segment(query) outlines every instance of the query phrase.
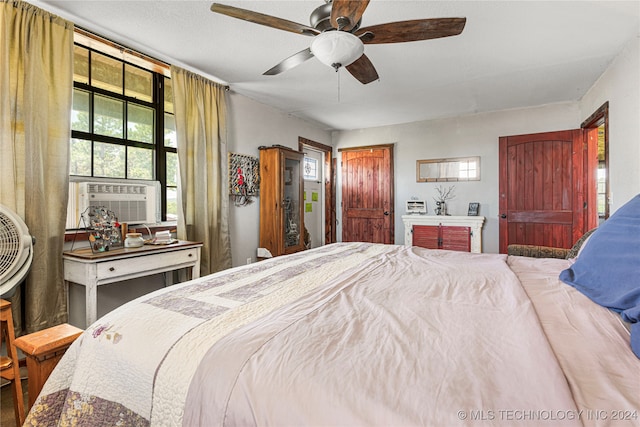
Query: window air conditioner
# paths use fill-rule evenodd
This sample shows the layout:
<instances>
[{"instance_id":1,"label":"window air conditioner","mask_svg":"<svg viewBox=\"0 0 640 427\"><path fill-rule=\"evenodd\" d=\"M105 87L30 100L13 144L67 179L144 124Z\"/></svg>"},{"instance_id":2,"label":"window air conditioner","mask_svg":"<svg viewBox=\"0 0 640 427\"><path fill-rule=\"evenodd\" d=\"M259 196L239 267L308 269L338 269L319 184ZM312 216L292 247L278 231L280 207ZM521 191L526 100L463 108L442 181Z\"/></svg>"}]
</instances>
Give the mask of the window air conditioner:
<instances>
[{"instance_id":1,"label":"window air conditioner","mask_svg":"<svg viewBox=\"0 0 640 427\"><path fill-rule=\"evenodd\" d=\"M160 213L159 198L160 183L156 181L141 182L137 181L122 181L118 182L108 181L79 181L70 183L69 202L67 213L67 223L66 228L71 229L85 226L81 223L81 215L91 206L103 206L114 213L120 222L132 224L153 224L161 221Z\"/></svg>"}]
</instances>

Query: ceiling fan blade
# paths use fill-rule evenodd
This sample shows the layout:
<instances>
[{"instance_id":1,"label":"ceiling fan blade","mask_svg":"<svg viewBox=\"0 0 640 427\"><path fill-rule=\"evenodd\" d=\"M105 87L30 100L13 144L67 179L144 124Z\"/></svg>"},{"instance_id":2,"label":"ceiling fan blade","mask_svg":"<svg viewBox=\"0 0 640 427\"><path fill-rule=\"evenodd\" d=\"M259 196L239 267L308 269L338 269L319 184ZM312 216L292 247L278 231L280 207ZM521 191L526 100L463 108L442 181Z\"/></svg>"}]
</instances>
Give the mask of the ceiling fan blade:
<instances>
[{"instance_id":1,"label":"ceiling fan blade","mask_svg":"<svg viewBox=\"0 0 640 427\"><path fill-rule=\"evenodd\" d=\"M331 23L334 28L345 31L349 31L357 25L367 7L370 0L332 0L331 17Z\"/></svg>"},{"instance_id":2,"label":"ceiling fan blade","mask_svg":"<svg viewBox=\"0 0 640 427\"><path fill-rule=\"evenodd\" d=\"M218 13L239 19L266 26L282 30L305 35L314 36L321 32L314 28L301 24L276 17L252 11L222 4L217 3L213 3L210 9L213 12Z\"/></svg>"},{"instance_id":3,"label":"ceiling fan blade","mask_svg":"<svg viewBox=\"0 0 640 427\"><path fill-rule=\"evenodd\" d=\"M361 38L364 44L400 43L405 42L433 39L458 35L462 32L466 23L466 18L434 18L430 19L423 19L394 22L371 26L357 30L355 35L360 36L366 33L372 33L373 36L369 35Z\"/></svg>"},{"instance_id":4,"label":"ceiling fan blade","mask_svg":"<svg viewBox=\"0 0 640 427\"><path fill-rule=\"evenodd\" d=\"M364 53L361 57L351 64L345 67L353 76L363 84L367 84L374 81L380 79L375 68L371 62Z\"/></svg>"},{"instance_id":5,"label":"ceiling fan blade","mask_svg":"<svg viewBox=\"0 0 640 427\"><path fill-rule=\"evenodd\" d=\"M293 68L301 64L314 56L309 47L289 57L282 61L278 64L267 71L262 74L264 75L276 75Z\"/></svg>"}]
</instances>

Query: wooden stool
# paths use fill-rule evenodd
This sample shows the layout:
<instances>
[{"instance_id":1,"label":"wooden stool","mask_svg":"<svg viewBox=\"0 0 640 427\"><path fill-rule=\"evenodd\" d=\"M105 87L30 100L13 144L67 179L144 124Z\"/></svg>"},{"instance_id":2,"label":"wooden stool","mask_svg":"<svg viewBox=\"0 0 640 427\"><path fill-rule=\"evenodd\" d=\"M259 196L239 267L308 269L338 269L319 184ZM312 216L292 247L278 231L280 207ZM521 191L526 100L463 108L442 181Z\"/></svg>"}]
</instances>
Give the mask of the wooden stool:
<instances>
[{"instance_id":1,"label":"wooden stool","mask_svg":"<svg viewBox=\"0 0 640 427\"><path fill-rule=\"evenodd\" d=\"M31 407L40 393L44 384L62 356L75 339L84 331L71 325L65 323L26 335L22 336L15 340L15 346L21 349L26 356L28 383L29 408Z\"/></svg>"},{"instance_id":2,"label":"wooden stool","mask_svg":"<svg viewBox=\"0 0 640 427\"><path fill-rule=\"evenodd\" d=\"M6 345L8 357L0 356L0 377L5 379L11 382L13 395L16 424L21 427L25 419L24 399L22 389L17 351L14 343L15 335L10 302L0 299L0 345L3 341Z\"/></svg>"}]
</instances>

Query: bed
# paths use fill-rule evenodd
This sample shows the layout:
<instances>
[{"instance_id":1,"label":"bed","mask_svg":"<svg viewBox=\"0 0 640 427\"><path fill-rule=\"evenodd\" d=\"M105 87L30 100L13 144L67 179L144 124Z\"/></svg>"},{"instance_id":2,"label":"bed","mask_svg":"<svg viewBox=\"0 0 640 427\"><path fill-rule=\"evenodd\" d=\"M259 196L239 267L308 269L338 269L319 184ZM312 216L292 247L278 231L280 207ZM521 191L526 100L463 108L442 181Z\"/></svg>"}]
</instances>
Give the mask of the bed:
<instances>
[{"instance_id":1,"label":"bed","mask_svg":"<svg viewBox=\"0 0 640 427\"><path fill-rule=\"evenodd\" d=\"M395 426L540 425L583 426L640 425L640 360L630 347L637 320L629 309L599 305L577 285L559 277L567 271L579 277L582 253L577 260L539 259L497 254L477 254L368 243L339 243L236 268L166 288L123 305L92 324L69 349L48 380L28 416L26 425L234 426L373 425ZM608 232L604 226L592 235L583 252Z\"/></svg>"}]
</instances>

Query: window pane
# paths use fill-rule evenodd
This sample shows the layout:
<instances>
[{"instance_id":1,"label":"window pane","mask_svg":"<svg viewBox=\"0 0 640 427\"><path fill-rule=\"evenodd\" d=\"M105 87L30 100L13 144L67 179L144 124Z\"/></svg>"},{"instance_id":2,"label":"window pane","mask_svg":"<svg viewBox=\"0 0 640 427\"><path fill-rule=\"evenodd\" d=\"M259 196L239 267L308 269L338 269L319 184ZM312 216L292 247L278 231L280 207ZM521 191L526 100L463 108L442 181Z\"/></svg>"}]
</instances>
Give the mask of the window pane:
<instances>
[{"instance_id":1,"label":"window pane","mask_svg":"<svg viewBox=\"0 0 640 427\"><path fill-rule=\"evenodd\" d=\"M166 221L174 221L178 219L177 210L177 189L168 187L166 190L167 207L166 210Z\"/></svg>"},{"instance_id":2,"label":"window pane","mask_svg":"<svg viewBox=\"0 0 640 427\"><path fill-rule=\"evenodd\" d=\"M119 145L106 143L94 142L94 176L102 177L125 178L125 147Z\"/></svg>"},{"instance_id":3,"label":"window pane","mask_svg":"<svg viewBox=\"0 0 640 427\"><path fill-rule=\"evenodd\" d=\"M129 103L128 105L127 122L127 130L128 134L127 139L149 143L154 143L154 109Z\"/></svg>"},{"instance_id":4,"label":"window pane","mask_svg":"<svg viewBox=\"0 0 640 427\"><path fill-rule=\"evenodd\" d=\"M125 95L149 102L153 102L152 93L152 73L148 71L126 64L125 65Z\"/></svg>"},{"instance_id":5,"label":"window pane","mask_svg":"<svg viewBox=\"0 0 640 427\"><path fill-rule=\"evenodd\" d=\"M131 179L144 179L151 180L153 177L153 150L149 149L133 147L128 148L127 166L128 170L127 173L127 177Z\"/></svg>"},{"instance_id":6,"label":"window pane","mask_svg":"<svg viewBox=\"0 0 640 427\"><path fill-rule=\"evenodd\" d=\"M300 205L301 201L299 192L300 184L300 170L301 164L297 159L285 158L284 165L284 197L283 204L285 219L282 224L285 238L284 247L286 248L298 245L300 242L302 227L301 229Z\"/></svg>"},{"instance_id":7,"label":"window pane","mask_svg":"<svg viewBox=\"0 0 640 427\"><path fill-rule=\"evenodd\" d=\"M166 155L166 182L168 186L177 186L178 174L178 158L177 153L168 152Z\"/></svg>"},{"instance_id":8,"label":"window pane","mask_svg":"<svg viewBox=\"0 0 640 427\"><path fill-rule=\"evenodd\" d=\"M170 78L164 77L164 111L172 113L174 112L173 105L173 97L172 82Z\"/></svg>"},{"instance_id":9,"label":"window pane","mask_svg":"<svg viewBox=\"0 0 640 427\"><path fill-rule=\"evenodd\" d=\"M120 138L124 138L123 125L124 125L123 112L124 103L122 101L96 94L94 97L94 133L107 136L111 136Z\"/></svg>"},{"instance_id":10,"label":"window pane","mask_svg":"<svg viewBox=\"0 0 640 427\"><path fill-rule=\"evenodd\" d=\"M78 131L89 132L89 92L77 89L74 89L73 94L73 102L71 122L71 128Z\"/></svg>"},{"instance_id":11,"label":"window pane","mask_svg":"<svg viewBox=\"0 0 640 427\"><path fill-rule=\"evenodd\" d=\"M304 167L303 178L306 180L318 180L318 163L317 159L312 158L308 157L304 157Z\"/></svg>"},{"instance_id":12,"label":"window pane","mask_svg":"<svg viewBox=\"0 0 640 427\"><path fill-rule=\"evenodd\" d=\"M91 176L91 141L72 138L70 142L70 169L69 173L72 175Z\"/></svg>"},{"instance_id":13,"label":"window pane","mask_svg":"<svg viewBox=\"0 0 640 427\"><path fill-rule=\"evenodd\" d=\"M177 148L177 142L175 126L175 119L173 115L165 113L164 116L164 146L169 147Z\"/></svg>"},{"instance_id":14,"label":"window pane","mask_svg":"<svg viewBox=\"0 0 640 427\"><path fill-rule=\"evenodd\" d=\"M119 61L97 53L93 52L91 54L91 85L97 87L121 94L123 93L122 85L123 77L123 63Z\"/></svg>"},{"instance_id":15,"label":"window pane","mask_svg":"<svg viewBox=\"0 0 640 427\"><path fill-rule=\"evenodd\" d=\"M78 46L74 46L74 81L87 84L89 83L89 55L88 50L82 47Z\"/></svg>"}]
</instances>

